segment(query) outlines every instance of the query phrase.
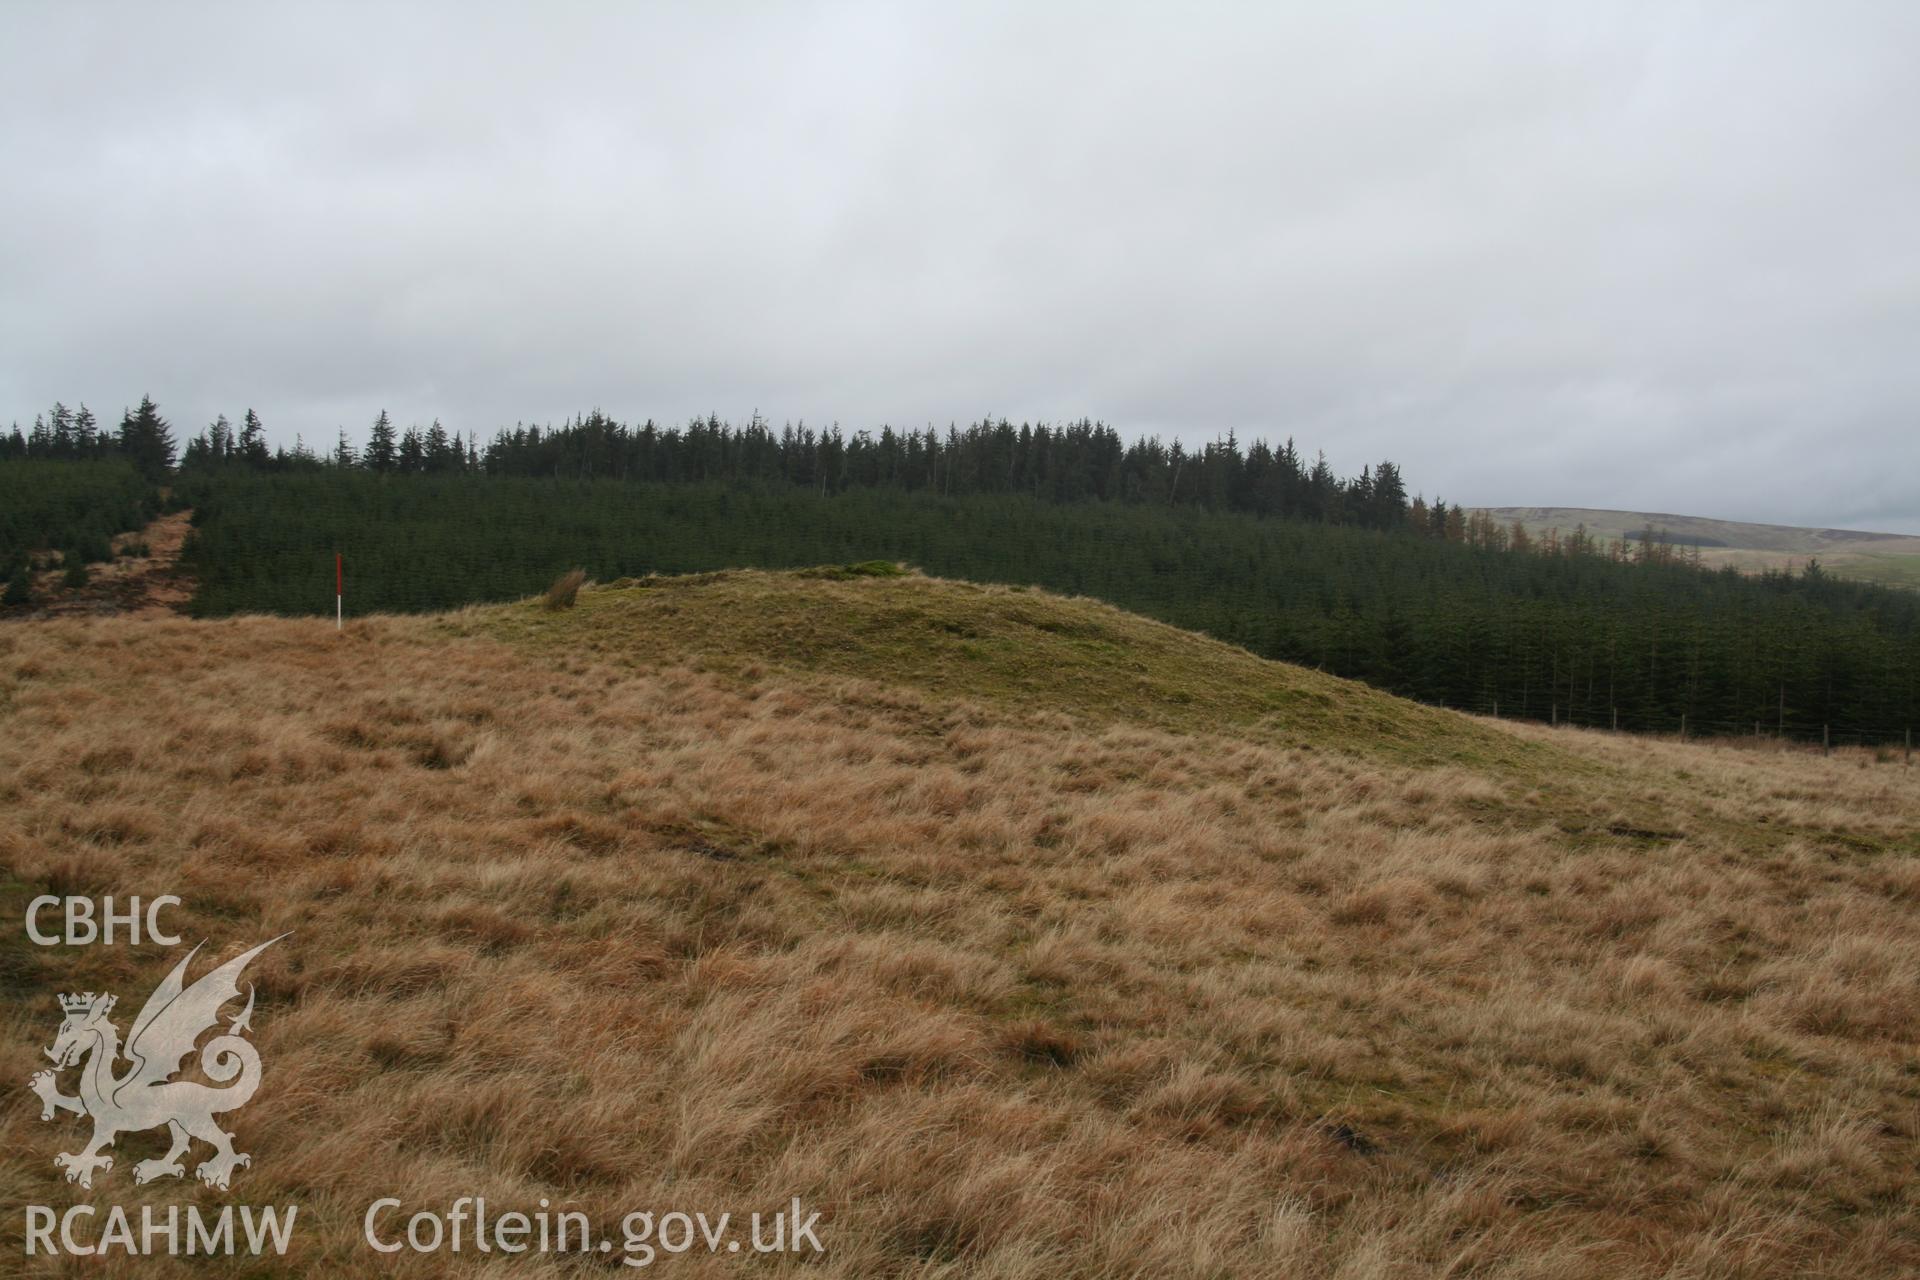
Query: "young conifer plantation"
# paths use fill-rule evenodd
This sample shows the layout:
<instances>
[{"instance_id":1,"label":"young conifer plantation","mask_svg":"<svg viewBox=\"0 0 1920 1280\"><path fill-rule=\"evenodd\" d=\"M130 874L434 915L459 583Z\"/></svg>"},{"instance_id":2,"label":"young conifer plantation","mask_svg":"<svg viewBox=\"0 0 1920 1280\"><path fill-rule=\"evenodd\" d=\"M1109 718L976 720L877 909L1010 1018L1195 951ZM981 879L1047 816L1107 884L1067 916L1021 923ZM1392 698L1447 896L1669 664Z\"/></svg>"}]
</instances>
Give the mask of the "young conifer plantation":
<instances>
[{"instance_id":1,"label":"young conifer plantation","mask_svg":"<svg viewBox=\"0 0 1920 1280\"><path fill-rule=\"evenodd\" d=\"M32 602L34 570L56 562L65 567L68 585L85 583L86 565L112 559L114 534L140 528L161 510L160 483L170 475L176 456L171 429L150 397L143 397L138 408L125 413L117 433L99 430L95 416L83 403L76 412L60 402L37 418L30 433L17 427L0 436L0 582L0 606L24 606Z\"/></svg>"}]
</instances>

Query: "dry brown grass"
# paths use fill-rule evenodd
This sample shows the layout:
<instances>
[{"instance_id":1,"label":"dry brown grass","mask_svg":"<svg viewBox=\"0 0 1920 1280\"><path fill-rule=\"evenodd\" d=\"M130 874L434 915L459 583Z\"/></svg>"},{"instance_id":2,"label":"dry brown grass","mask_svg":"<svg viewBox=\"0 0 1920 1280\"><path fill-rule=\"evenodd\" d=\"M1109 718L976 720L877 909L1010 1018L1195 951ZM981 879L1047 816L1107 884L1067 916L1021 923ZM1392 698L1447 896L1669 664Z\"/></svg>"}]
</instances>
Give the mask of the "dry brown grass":
<instances>
[{"instance_id":1,"label":"dry brown grass","mask_svg":"<svg viewBox=\"0 0 1920 1280\"><path fill-rule=\"evenodd\" d=\"M560 611L574 608L580 589L588 579L584 570L576 568L565 572L555 579L543 596L544 607L550 611Z\"/></svg>"},{"instance_id":2,"label":"dry brown grass","mask_svg":"<svg viewBox=\"0 0 1920 1280\"><path fill-rule=\"evenodd\" d=\"M230 1122L255 1159L232 1198L302 1204L297 1274L370 1274L359 1213L385 1193L426 1208L477 1192L499 1206L571 1201L610 1229L628 1208L773 1209L795 1194L830 1211L816 1275L1511 1277L1896 1276L1920 1269L1914 1178L1920 994L1920 770L1502 726L1592 762L1578 777L1402 765L1234 736L1100 724L766 664L726 674L450 637L428 620L184 622L103 619L0 629L0 841L10 914L40 890L182 895L181 930L226 952L295 929L257 964L264 1087ZM46 952L8 943L3 1078L24 1082L58 1021L55 991L91 987L140 998L166 967L152 948ZM0 1202L65 1203L51 1159L78 1124L43 1125L23 1087L5 1113ZM130 1185L136 1138L93 1199L175 1202L194 1192ZM676 1274L739 1274L751 1264L692 1255L663 1264ZM161 1260L99 1273L206 1274L206 1263ZM445 1254L381 1271L427 1276L455 1265ZM0 1215L0 1248L20 1249L20 1213ZM513 1274L574 1272L526 1255Z\"/></svg>"}]
</instances>

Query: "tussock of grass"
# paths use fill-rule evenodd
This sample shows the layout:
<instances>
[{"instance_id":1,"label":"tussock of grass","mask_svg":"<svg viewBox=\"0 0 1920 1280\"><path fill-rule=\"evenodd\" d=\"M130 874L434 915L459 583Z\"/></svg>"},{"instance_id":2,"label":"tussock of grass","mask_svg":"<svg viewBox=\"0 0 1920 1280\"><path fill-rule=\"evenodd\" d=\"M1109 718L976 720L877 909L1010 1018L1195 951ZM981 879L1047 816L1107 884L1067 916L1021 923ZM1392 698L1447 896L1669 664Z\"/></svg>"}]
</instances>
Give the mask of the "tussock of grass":
<instances>
[{"instance_id":1,"label":"tussock of grass","mask_svg":"<svg viewBox=\"0 0 1920 1280\"><path fill-rule=\"evenodd\" d=\"M864 577L894 578L907 576L910 571L906 567L894 562L882 560L871 560L843 565L824 566L798 571L797 576L804 578L822 578L834 580L847 580Z\"/></svg>"},{"instance_id":2,"label":"tussock of grass","mask_svg":"<svg viewBox=\"0 0 1920 1280\"><path fill-rule=\"evenodd\" d=\"M541 598L543 606L549 611L560 611L572 609L575 605L578 592L587 580L587 575L584 570L576 568L561 574L551 585Z\"/></svg>"},{"instance_id":3,"label":"tussock of grass","mask_svg":"<svg viewBox=\"0 0 1920 1280\"><path fill-rule=\"evenodd\" d=\"M565 1203L611 1231L629 1209L770 1210L797 1194L827 1211L817 1275L1163 1276L1895 1277L1920 1270L1920 1213L1913 1194L1920 974L1920 776L1845 751L1827 759L1461 721L1080 602L916 580L736 574L583 593L568 615L529 605L436 619L172 621L70 620L0 629L0 904L13 920L36 892L179 893L178 931L220 954L295 929L252 970L265 1085L227 1124L254 1158L233 1198L301 1205L299 1274L360 1274L360 1213L382 1194L430 1208L479 1193L494 1213ZM169 959L146 948L29 949L17 928L0 936L0 1075L19 1082L44 1065L64 988L144 996ZM19 1104L0 1114L13 1202L69 1203L50 1157L80 1131ZM125 1137L96 1199L166 1205L190 1193L126 1176L156 1145ZM419 1274L498 1271L472 1252L418 1263ZM1569 761L1555 790L1502 760ZM193 1258L177 1274L251 1275L249 1262ZM101 1275L152 1274L152 1262L113 1257ZM516 1271L572 1274L527 1256Z\"/></svg>"}]
</instances>

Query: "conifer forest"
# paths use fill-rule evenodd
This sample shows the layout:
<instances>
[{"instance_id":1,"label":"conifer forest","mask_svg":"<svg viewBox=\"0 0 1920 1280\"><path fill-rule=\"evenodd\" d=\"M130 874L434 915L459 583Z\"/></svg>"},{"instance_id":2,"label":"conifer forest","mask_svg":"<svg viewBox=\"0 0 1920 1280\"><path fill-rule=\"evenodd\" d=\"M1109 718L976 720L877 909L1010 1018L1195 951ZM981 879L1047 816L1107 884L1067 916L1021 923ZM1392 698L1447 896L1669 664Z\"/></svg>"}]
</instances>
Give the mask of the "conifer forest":
<instances>
[{"instance_id":1,"label":"conifer forest","mask_svg":"<svg viewBox=\"0 0 1920 1280\"><path fill-rule=\"evenodd\" d=\"M179 447L158 408L146 400L111 432L62 406L0 439L0 556L12 582L41 550L104 559L109 534L138 526L165 502L194 514L184 560L197 579L196 614L330 614L335 553L346 562L348 612L423 611L530 595L573 566L601 580L744 567L784 568L885 558L934 575L1084 594L1281 659L1307 664L1423 701L1484 713L1634 730L1899 742L1920 714L1920 594L1838 579L1811 565L1799 573L1706 571L1656 537L1603 543L1576 529L1548 539L1418 495L1390 460L1344 477L1291 442L1221 440L1194 451L1086 421L1051 427L987 419L942 431L843 431L697 420L682 428L625 425L596 412L555 428L514 426L485 441L432 426L397 430L383 413L362 442L341 435L330 450L268 448L258 415L218 420Z\"/></svg>"}]
</instances>

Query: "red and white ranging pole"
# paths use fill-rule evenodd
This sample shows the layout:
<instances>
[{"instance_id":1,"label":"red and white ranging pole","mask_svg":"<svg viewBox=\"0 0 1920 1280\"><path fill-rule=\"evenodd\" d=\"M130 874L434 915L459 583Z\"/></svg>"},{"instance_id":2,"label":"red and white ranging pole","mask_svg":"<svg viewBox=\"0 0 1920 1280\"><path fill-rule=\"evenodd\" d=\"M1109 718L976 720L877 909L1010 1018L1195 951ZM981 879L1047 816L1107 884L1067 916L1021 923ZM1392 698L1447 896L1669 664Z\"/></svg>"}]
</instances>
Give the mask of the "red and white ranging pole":
<instances>
[{"instance_id":1,"label":"red and white ranging pole","mask_svg":"<svg viewBox=\"0 0 1920 1280\"><path fill-rule=\"evenodd\" d=\"M343 630L343 570L341 553L336 552L336 631Z\"/></svg>"}]
</instances>

